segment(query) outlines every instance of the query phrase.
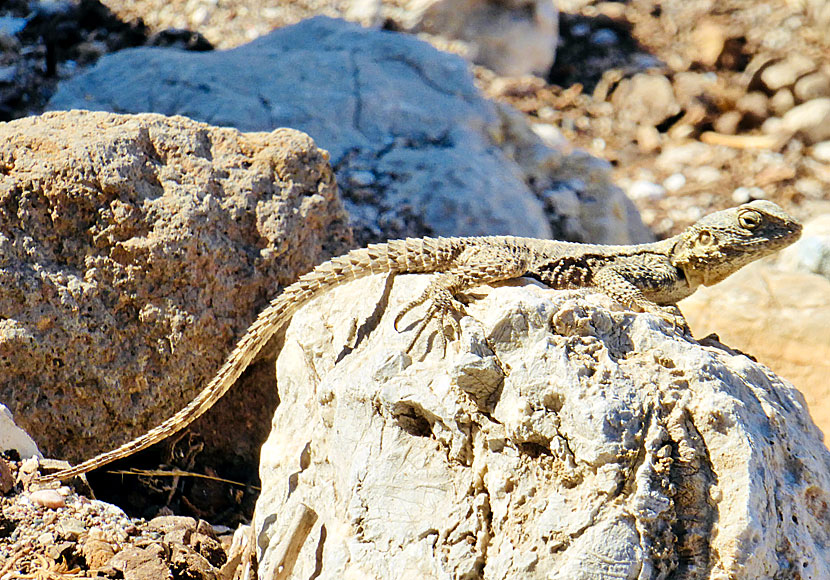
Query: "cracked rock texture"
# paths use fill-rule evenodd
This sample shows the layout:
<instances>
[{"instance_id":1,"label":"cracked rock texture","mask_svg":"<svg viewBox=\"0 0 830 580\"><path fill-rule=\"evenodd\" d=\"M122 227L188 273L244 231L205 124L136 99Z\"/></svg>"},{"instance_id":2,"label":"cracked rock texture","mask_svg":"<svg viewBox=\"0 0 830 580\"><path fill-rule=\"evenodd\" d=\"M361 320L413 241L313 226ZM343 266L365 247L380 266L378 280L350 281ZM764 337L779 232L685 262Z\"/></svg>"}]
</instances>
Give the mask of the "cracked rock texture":
<instances>
[{"instance_id":1,"label":"cracked rock texture","mask_svg":"<svg viewBox=\"0 0 830 580\"><path fill-rule=\"evenodd\" d=\"M77 462L144 432L186 404L213 374L255 315L280 288L321 261L348 248L352 243L327 157L308 136L293 130L245 134L233 129L211 127L185 118L73 111L49 113L0 125L0 400L12 410L18 423L36 438L43 453ZM200 426L208 450L218 450L232 461L258 454L257 425L267 424L274 398L273 367L256 364L235 396ZM239 431L221 426L231 419ZM238 433L252 426L245 440Z\"/></svg>"},{"instance_id":2,"label":"cracked rock texture","mask_svg":"<svg viewBox=\"0 0 830 580\"><path fill-rule=\"evenodd\" d=\"M318 17L275 31L244 46L224 51L197 53L155 48L130 49L102 57L92 69L61 84L50 102L50 109L80 108L126 112L150 112L185 115L211 124L258 132L284 126L302 130L329 152L358 244L407 236L508 234L607 243L633 243L650 239L633 205L611 181L609 165L580 152L569 153L546 146L516 111L482 98L465 61L408 35L363 28L348 22Z\"/></svg>"},{"instance_id":3,"label":"cracked rock texture","mask_svg":"<svg viewBox=\"0 0 830 580\"><path fill-rule=\"evenodd\" d=\"M422 338L410 357L401 351L408 337L395 332L391 322L400 305L426 287L428 276L398 277L381 320L373 315L373 302L383 294L384 278L370 278L339 287L295 316L277 363L280 404L261 458L262 491L254 522L261 578L282 567L282 578L552 578L566 580L619 578L728 579L830 578L830 457L798 391L764 367L714 341L704 344L673 334L667 324L653 316L613 310L610 300L599 294L550 291L523 279L494 289L475 289L486 296L470 304L462 339L449 345L445 359L435 336ZM414 324L417 312L405 317L403 327Z\"/></svg>"}]
</instances>

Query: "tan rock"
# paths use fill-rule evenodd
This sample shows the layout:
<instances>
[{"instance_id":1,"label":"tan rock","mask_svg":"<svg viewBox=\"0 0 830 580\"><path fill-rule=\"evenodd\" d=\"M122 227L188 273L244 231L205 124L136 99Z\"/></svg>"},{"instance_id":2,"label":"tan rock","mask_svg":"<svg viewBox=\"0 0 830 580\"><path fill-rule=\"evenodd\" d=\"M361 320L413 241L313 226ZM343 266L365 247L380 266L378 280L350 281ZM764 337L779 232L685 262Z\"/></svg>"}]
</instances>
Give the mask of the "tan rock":
<instances>
[{"instance_id":1,"label":"tan rock","mask_svg":"<svg viewBox=\"0 0 830 580\"><path fill-rule=\"evenodd\" d=\"M795 99L791 90L787 88L784 88L777 91L770 99L770 106L776 115L782 115L791 109L795 106Z\"/></svg>"},{"instance_id":2,"label":"tan rock","mask_svg":"<svg viewBox=\"0 0 830 580\"><path fill-rule=\"evenodd\" d=\"M809 144L817 143L825 140L830 139L830 97L825 97L808 101L789 110L782 118L782 125L783 129L797 135L802 138Z\"/></svg>"},{"instance_id":3,"label":"tan rock","mask_svg":"<svg viewBox=\"0 0 830 580\"><path fill-rule=\"evenodd\" d=\"M470 47L469 58L478 64L482 64L502 75L519 76L529 74L546 75L554 61L558 35L558 12L553 0L404 0L399 2L391 2L381 8L382 14L398 23L401 29L412 32L420 32L465 42Z\"/></svg>"},{"instance_id":4,"label":"tan rock","mask_svg":"<svg viewBox=\"0 0 830 580\"><path fill-rule=\"evenodd\" d=\"M701 289L680 304L695 336L701 337L715 331L724 344L752 355L798 387L804 394L815 422L826 434L830 434L830 383L827 379L830 373L830 280L811 273L783 271L767 263L758 263L746 267L716 287Z\"/></svg>"},{"instance_id":5,"label":"tan rock","mask_svg":"<svg viewBox=\"0 0 830 580\"><path fill-rule=\"evenodd\" d=\"M758 91L747 93L740 97L736 103L736 109L743 113L743 123L749 127L759 126L769 115L769 103L766 95Z\"/></svg>"},{"instance_id":6,"label":"tan rock","mask_svg":"<svg viewBox=\"0 0 830 580\"><path fill-rule=\"evenodd\" d=\"M737 134L739 125L743 117L742 113L738 111L732 110L733 111L728 111L718 117L714 123L714 129L719 133L730 135Z\"/></svg>"},{"instance_id":7,"label":"tan rock","mask_svg":"<svg viewBox=\"0 0 830 580\"><path fill-rule=\"evenodd\" d=\"M794 95L800 102L808 101L817 98L830 96L830 77L821 72L816 72L805 76L799 79L795 84L793 89Z\"/></svg>"},{"instance_id":8,"label":"tan rock","mask_svg":"<svg viewBox=\"0 0 830 580\"><path fill-rule=\"evenodd\" d=\"M299 274L348 246L350 236L327 157L307 135L291 130L246 134L177 117L75 112L49 113L0 125L0 310L4 314L0 324L0 399L14 411L19 424L33 434L45 453L74 461L94 455L147 430L183 406L213 374L235 342L270 297ZM264 382L246 382L224 409L200 427L208 448L224 450L228 456L256 457L258 450L256 428L268 415L274 389L272 371Z\"/></svg>"},{"instance_id":9,"label":"tan rock","mask_svg":"<svg viewBox=\"0 0 830 580\"><path fill-rule=\"evenodd\" d=\"M693 56L695 61L700 63L707 67L714 67L723 51L728 35L726 27L714 22L706 20L696 26L692 33L692 43L695 50Z\"/></svg>"},{"instance_id":10,"label":"tan rock","mask_svg":"<svg viewBox=\"0 0 830 580\"><path fill-rule=\"evenodd\" d=\"M816 66L815 61L803 55L793 54L785 59L766 66L760 73L760 79L769 92L773 93L781 88L793 86L797 79L815 70Z\"/></svg>"},{"instance_id":11,"label":"tan rock","mask_svg":"<svg viewBox=\"0 0 830 580\"><path fill-rule=\"evenodd\" d=\"M665 76L641 73L635 75L629 79L623 79L611 96L611 101L619 112L620 119L630 121L637 124L655 126L680 112L680 106L676 101L671 83Z\"/></svg>"}]
</instances>

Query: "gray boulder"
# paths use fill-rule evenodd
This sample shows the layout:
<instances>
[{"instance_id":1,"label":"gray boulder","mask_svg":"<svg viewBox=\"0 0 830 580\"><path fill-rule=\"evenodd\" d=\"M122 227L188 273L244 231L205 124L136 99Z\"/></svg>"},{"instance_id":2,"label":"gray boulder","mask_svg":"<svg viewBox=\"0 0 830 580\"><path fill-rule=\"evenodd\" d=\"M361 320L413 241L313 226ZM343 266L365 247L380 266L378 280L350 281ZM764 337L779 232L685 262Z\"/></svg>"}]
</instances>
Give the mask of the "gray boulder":
<instances>
[{"instance_id":1,"label":"gray boulder","mask_svg":"<svg viewBox=\"0 0 830 580\"><path fill-rule=\"evenodd\" d=\"M48 106L52 109L80 108L124 112L153 112L184 115L216 125L233 126L246 131L262 131L284 126L303 130L329 152L359 243L388 238L427 234L452 235L510 234L616 243L643 241L648 237L630 201L608 179L608 168L581 181L556 168L570 165L565 154L547 147L529 129L517 131L511 113L481 97L463 58L441 52L426 43L406 35L367 29L348 22L318 17L275 31L244 46L222 52L198 53L152 48L131 49L103 57L93 69L62 84ZM547 192L566 190L576 203L549 203Z\"/></svg>"}]
</instances>

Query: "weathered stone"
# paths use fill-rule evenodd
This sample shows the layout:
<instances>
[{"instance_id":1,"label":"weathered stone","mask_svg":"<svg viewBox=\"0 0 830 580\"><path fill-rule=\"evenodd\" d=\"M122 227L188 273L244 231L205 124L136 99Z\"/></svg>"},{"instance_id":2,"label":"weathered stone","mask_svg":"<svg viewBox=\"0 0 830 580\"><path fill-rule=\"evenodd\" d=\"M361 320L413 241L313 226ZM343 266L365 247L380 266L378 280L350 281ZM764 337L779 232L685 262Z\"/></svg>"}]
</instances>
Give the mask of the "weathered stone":
<instances>
[{"instance_id":1,"label":"weathered stone","mask_svg":"<svg viewBox=\"0 0 830 580\"><path fill-rule=\"evenodd\" d=\"M816 579L830 574L825 506L830 500L830 456L797 391L761 365L712 341L706 347L676 334L657 317L610 310L605 296L549 291L524 280L476 293L487 295L469 305L471 317L460 320L465 334L443 354L431 328L409 356L401 351L408 337L395 332L391 319L402 303L423 291L427 277L409 276L397 278L385 313L366 340L354 346L350 330L367 318L385 283L381 276L341 286L294 317L277 365L281 403L261 459L262 490L254 522L260 577L270 577L281 566L286 577L399 577L402 571L419 578L555 578L658 577L721 577L739 580L785 576L792 570ZM402 323L413 324L419 313L415 312Z\"/></svg>"},{"instance_id":2,"label":"weathered stone","mask_svg":"<svg viewBox=\"0 0 830 580\"><path fill-rule=\"evenodd\" d=\"M727 31L725 27L717 23L707 20L696 25L692 33L693 60L707 67L714 67L723 51L727 38Z\"/></svg>"},{"instance_id":3,"label":"weathered stone","mask_svg":"<svg viewBox=\"0 0 830 580\"><path fill-rule=\"evenodd\" d=\"M505 234L565 237L557 228L564 216L546 214L540 199L545 191L571 176L556 171L572 162L569 155L545 146L524 120L480 96L466 62L454 55L443 53L411 36L361 28L355 24L318 17L278 30L247 45L231 50L208 53L186 53L144 48L104 56L90 71L61 84L50 103L50 108L82 108L185 115L214 124L249 130L269 130L283 125L303 130L330 153L359 244L403 236ZM622 191L612 185L608 168L603 183L597 181L583 199L590 208L580 217L578 234L567 237L609 243L642 242L643 227ZM373 176L368 185L356 184L348 177L356 172Z\"/></svg>"},{"instance_id":4,"label":"weathered stone","mask_svg":"<svg viewBox=\"0 0 830 580\"><path fill-rule=\"evenodd\" d=\"M740 70L745 66L747 57L744 53L745 40L739 32L731 31L726 26L709 20L705 20L696 26L692 33L691 40L691 60L709 68L717 67L721 69L734 70Z\"/></svg>"},{"instance_id":5,"label":"weathered stone","mask_svg":"<svg viewBox=\"0 0 830 580\"><path fill-rule=\"evenodd\" d=\"M120 573L125 580L172 580L173 576L167 564L163 547L159 544L152 544L144 549L134 546L128 546L110 559L109 565Z\"/></svg>"},{"instance_id":6,"label":"weathered stone","mask_svg":"<svg viewBox=\"0 0 830 580\"><path fill-rule=\"evenodd\" d=\"M214 373L235 341L278 288L352 243L327 157L305 134L285 129L270 133L246 134L185 119L148 115L132 116L74 111L53 113L0 125L0 313L0 365L0 399L14 411L17 421L36 436L44 452L73 461L92 456L147 430L183 406ZM199 427L208 448L232 458L258 456L257 429L274 403L273 370L263 380L255 373Z\"/></svg>"},{"instance_id":7,"label":"weathered stone","mask_svg":"<svg viewBox=\"0 0 830 580\"><path fill-rule=\"evenodd\" d=\"M826 97L809 101L793 108L782 117L782 128L805 139L808 144L815 143L830 139L830 97Z\"/></svg>"},{"instance_id":8,"label":"weathered stone","mask_svg":"<svg viewBox=\"0 0 830 580\"><path fill-rule=\"evenodd\" d=\"M107 567L115 554L115 550L112 544L108 541L97 539L89 539L81 545L81 552L88 566L92 570L99 570Z\"/></svg>"}]
</instances>

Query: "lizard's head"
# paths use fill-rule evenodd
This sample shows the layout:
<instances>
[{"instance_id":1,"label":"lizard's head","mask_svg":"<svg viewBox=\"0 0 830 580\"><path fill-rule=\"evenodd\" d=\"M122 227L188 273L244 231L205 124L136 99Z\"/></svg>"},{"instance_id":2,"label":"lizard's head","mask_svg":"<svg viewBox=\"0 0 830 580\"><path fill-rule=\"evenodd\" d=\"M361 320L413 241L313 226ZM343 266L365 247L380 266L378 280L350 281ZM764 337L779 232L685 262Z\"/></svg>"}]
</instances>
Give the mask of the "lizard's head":
<instances>
[{"instance_id":1,"label":"lizard's head","mask_svg":"<svg viewBox=\"0 0 830 580\"><path fill-rule=\"evenodd\" d=\"M788 214L776 204L765 200L758 200L743 205L714 213L702 218L679 235L673 251L672 262L676 267L682 268L690 284L696 286L700 284L711 285L719 282L745 265L790 245L800 237L802 229L800 222Z\"/></svg>"}]
</instances>

